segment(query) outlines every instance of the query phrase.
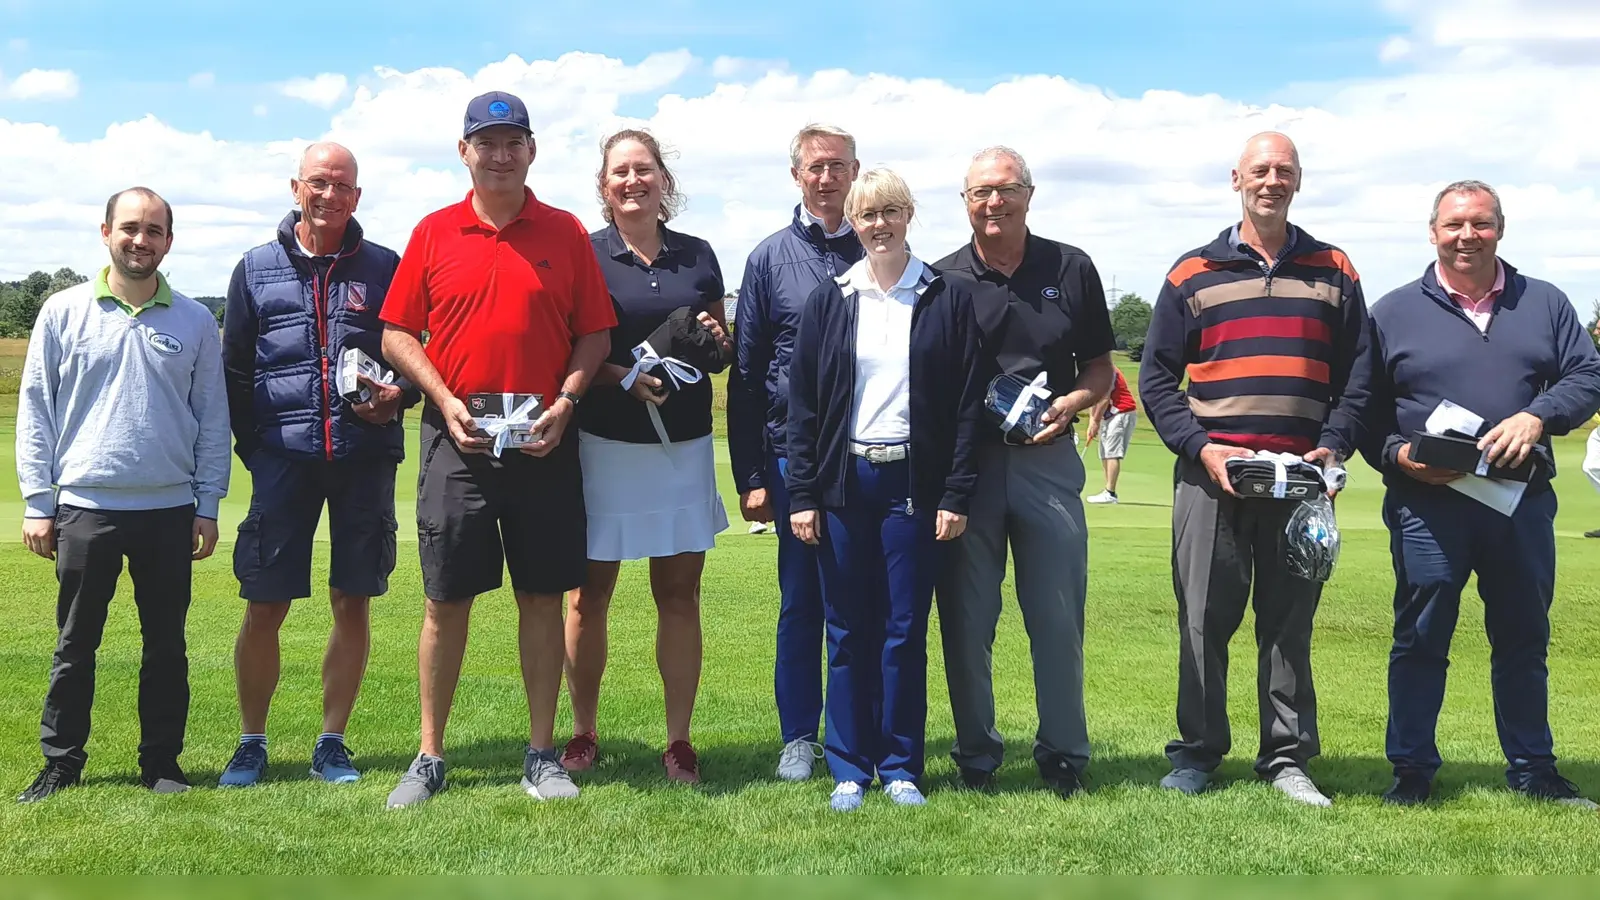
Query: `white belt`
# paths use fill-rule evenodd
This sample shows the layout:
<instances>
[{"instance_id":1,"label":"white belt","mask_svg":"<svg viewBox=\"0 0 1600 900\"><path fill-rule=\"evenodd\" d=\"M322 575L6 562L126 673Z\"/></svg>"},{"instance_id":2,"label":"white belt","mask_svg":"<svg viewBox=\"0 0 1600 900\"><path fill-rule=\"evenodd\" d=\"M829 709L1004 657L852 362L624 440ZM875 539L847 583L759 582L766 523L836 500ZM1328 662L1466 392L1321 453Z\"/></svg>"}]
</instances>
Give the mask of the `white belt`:
<instances>
[{"instance_id":1,"label":"white belt","mask_svg":"<svg viewBox=\"0 0 1600 900\"><path fill-rule=\"evenodd\" d=\"M889 445L865 444L852 441L850 445L851 453L866 459L870 462L877 463L892 462L906 459L909 449L909 443L905 443Z\"/></svg>"}]
</instances>

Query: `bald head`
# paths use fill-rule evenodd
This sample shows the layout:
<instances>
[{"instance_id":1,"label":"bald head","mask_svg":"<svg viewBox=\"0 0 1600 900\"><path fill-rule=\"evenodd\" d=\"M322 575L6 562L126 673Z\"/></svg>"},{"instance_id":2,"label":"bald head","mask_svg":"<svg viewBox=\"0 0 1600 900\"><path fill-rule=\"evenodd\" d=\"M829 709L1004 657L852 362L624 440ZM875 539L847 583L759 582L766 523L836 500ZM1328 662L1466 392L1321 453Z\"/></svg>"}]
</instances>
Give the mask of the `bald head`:
<instances>
[{"instance_id":1,"label":"bald head","mask_svg":"<svg viewBox=\"0 0 1600 900\"><path fill-rule=\"evenodd\" d=\"M1273 155L1289 155L1298 170L1299 158L1296 146L1288 136L1276 131L1266 131L1252 136L1246 143L1239 158L1239 165L1242 169L1252 157L1264 154Z\"/></svg>"},{"instance_id":2,"label":"bald head","mask_svg":"<svg viewBox=\"0 0 1600 900\"><path fill-rule=\"evenodd\" d=\"M353 153L344 146L334 142L317 142L309 145L302 154L298 170L298 178L309 178L308 169L330 166L346 169L351 175L351 184L355 183L357 163Z\"/></svg>"},{"instance_id":3,"label":"bald head","mask_svg":"<svg viewBox=\"0 0 1600 900\"><path fill-rule=\"evenodd\" d=\"M1233 189L1240 193L1245 216L1263 225L1272 222L1286 222L1291 201L1301 186L1301 169L1297 148L1287 136L1277 132L1263 132L1252 137L1247 141L1231 176Z\"/></svg>"}]
</instances>

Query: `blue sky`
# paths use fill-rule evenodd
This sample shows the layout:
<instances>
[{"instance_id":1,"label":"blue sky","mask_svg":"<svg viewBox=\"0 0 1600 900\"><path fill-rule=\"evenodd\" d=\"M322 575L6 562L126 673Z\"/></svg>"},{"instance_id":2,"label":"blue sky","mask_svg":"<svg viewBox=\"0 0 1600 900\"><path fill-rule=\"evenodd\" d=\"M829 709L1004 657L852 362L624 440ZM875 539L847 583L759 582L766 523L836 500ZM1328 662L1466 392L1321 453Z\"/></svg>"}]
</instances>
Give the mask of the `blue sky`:
<instances>
[{"instance_id":1,"label":"blue sky","mask_svg":"<svg viewBox=\"0 0 1600 900\"><path fill-rule=\"evenodd\" d=\"M1055 73L1129 97L1151 89L1213 93L1260 104L1281 98L1291 83L1339 81L1379 74L1378 47L1405 27L1368 0L1281 0L1262 13L1238 3L1129 0L1106 2L1005 2L1005 15L983 15L986 5L945 0L883 0L873 3L758 4L728 0L655 0L649 3L541 2L503 5L375 2L304 4L187 0L128 6L70 0L0 0L0 70L13 75L29 68L70 69L80 77L80 95L52 111L51 122L75 140L94 138L110 123L152 114L175 127L242 141L322 129L326 113L280 96L273 85L322 72L344 73L354 81L378 64L403 70L445 65L468 72L514 53L526 59L553 58L573 50L592 51L635 63L650 53L685 48L708 62L720 56L786 61L795 72L834 68L938 79L975 90L1018 73ZM673 86L686 94L712 87L710 68ZM37 104L0 100L0 117L23 118ZM216 80L201 104L188 79L209 72ZM648 98L622 110L624 114L649 115ZM852 11L871 9L870 25Z\"/></svg>"}]
</instances>

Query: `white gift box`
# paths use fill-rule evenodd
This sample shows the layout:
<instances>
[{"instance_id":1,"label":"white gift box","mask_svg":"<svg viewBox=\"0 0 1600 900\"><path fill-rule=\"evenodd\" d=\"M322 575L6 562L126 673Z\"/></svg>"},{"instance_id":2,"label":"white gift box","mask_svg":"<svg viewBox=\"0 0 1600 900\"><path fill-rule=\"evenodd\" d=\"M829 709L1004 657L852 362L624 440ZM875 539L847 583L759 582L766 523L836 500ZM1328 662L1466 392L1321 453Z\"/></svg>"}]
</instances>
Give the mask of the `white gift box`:
<instances>
[{"instance_id":1,"label":"white gift box","mask_svg":"<svg viewBox=\"0 0 1600 900\"><path fill-rule=\"evenodd\" d=\"M342 353L337 374L338 392L348 402L354 404L368 403L372 398L372 391L359 381L358 375L365 375L373 381L385 384L393 383L394 373L385 370L373 359L358 348L348 348Z\"/></svg>"}]
</instances>

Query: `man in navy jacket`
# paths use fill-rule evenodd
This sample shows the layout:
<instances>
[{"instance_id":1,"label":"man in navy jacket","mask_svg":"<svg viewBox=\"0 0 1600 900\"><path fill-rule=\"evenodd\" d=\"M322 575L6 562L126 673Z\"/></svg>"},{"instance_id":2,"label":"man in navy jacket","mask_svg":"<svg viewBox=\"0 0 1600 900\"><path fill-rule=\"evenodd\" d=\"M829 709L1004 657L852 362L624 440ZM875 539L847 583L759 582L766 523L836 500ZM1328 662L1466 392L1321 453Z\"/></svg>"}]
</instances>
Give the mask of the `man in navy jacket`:
<instances>
[{"instance_id":1,"label":"man in navy jacket","mask_svg":"<svg viewBox=\"0 0 1600 900\"><path fill-rule=\"evenodd\" d=\"M1449 650L1463 588L1476 570L1491 648L1491 676L1498 735L1508 763L1507 784L1531 797L1595 807L1557 772L1548 718L1547 655L1555 573L1553 462L1548 439L1582 425L1600 406L1600 358L1566 296L1552 285L1527 277L1495 255L1505 220L1497 193L1483 182L1463 181L1448 185L1437 197L1429 228L1438 257L1416 281L1392 291L1371 309L1377 353L1367 459L1382 472L1387 490L1383 506L1396 576L1394 641L1390 659L1387 752L1396 776L1383 800L1403 806L1427 801L1441 760L1434 734L1444 695ZM1464 474L1416 462L1414 438L1446 399L1483 419L1475 435L1490 464L1514 466L1534 457L1536 472L1509 516L1461 492Z\"/></svg>"},{"instance_id":2,"label":"man in navy jacket","mask_svg":"<svg viewBox=\"0 0 1600 900\"><path fill-rule=\"evenodd\" d=\"M854 138L836 127L808 124L791 142L791 174L803 195L792 223L759 244L749 255L734 317L736 359L729 371L727 425L731 465L745 521L775 522L779 543L778 562L781 599L777 627L775 693L784 744L776 774L789 781L809 778L815 758L822 756L818 739L822 709L822 652L824 617L816 549L797 540L787 526L790 510L785 485L789 362L805 301L817 285L843 274L862 257L862 246L844 215L844 200L859 171Z\"/></svg>"},{"instance_id":3,"label":"man in navy jacket","mask_svg":"<svg viewBox=\"0 0 1600 900\"><path fill-rule=\"evenodd\" d=\"M405 451L400 411L421 399L408 385L366 382L371 398L355 404L340 396L337 371L346 348L359 348L382 367L380 310L399 258L393 251L365 240L352 216L360 198L355 157L338 144L312 144L290 186L299 208L283 220L273 241L248 251L236 268L228 291L223 338L224 367L237 454L251 473L252 499L234 549L234 567L247 608L234 653L242 724L241 743L220 780L221 786L248 786L258 781L267 764L266 719L279 674L278 632L293 599L309 597L313 537L326 502L330 518L332 630L323 664L324 723L312 755L311 773L331 783L358 780L342 738L366 667L369 641L368 598L385 593L396 555L395 471Z\"/></svg>"}]
</instances>

